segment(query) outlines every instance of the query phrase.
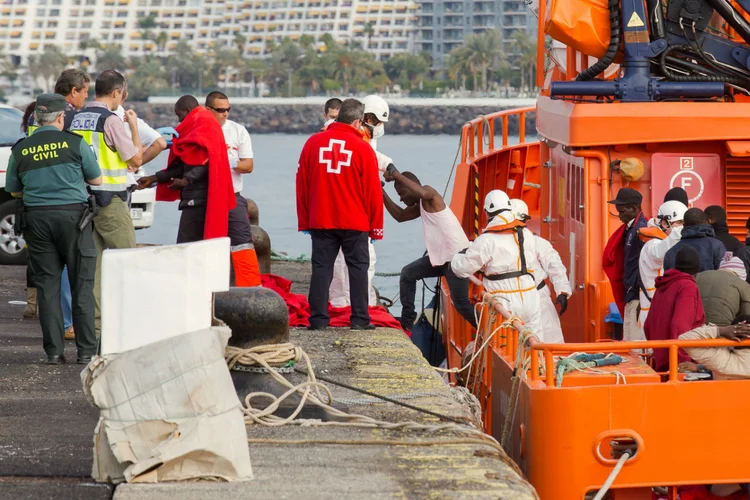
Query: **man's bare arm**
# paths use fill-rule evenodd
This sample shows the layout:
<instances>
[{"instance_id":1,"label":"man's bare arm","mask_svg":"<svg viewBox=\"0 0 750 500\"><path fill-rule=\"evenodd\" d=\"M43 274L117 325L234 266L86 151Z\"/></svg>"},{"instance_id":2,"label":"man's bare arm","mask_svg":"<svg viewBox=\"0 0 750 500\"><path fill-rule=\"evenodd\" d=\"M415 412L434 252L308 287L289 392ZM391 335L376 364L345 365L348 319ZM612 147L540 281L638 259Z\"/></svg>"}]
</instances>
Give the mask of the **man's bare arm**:
<instances>
[{"instance_id":1,"label":"man's bare arm","mask_svg":"<svg viewBox=\"0 0 750 500\"><path fill-rule=\"evenodd\" d=\"M248 158L244 159L240 159L236 166L234 170L242 174L247 174L253 172L254 166L254 162L253 158Z\"/></svg>"},{"instance_id":2,"label":"man's bare arm","mask_svg":"<svg viewBox=\"0 0 750 500\"><path fill-rule=\"evenodd\" d=\"M419 205L415 205L403 208L394 202L383 189L383 196L385 208L394 219L398 222L404 222L416 219L420 216Z\"/></svg>"},{"instance_id":3,"label":"man's bare arm","mask_svg":"<svg viewBox=\"0 0 750 500\"><path fill-rule=\"evenodd\" d=\"M167 146L165 139L160 137L151 144L142 155L142 164L148 163L158 156L161 152L165 150Z\"/></svg>"}]
</instances>

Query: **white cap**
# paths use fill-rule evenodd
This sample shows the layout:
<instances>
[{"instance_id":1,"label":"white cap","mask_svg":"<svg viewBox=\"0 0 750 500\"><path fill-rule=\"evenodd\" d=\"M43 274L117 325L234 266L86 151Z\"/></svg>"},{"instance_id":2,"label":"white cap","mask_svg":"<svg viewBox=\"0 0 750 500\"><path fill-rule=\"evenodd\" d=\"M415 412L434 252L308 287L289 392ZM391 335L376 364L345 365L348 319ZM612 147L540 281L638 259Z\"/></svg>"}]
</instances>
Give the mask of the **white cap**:
<instances>
[{"instance_id":1,"label":"white cap","mask_svg":"<svg viewBox=\"0 0 750 500\"><path fill-rule=\"evenodd\" d=\"M389 114L389 107L385 100L378 95L367 95L361 100L364 105L364 114L371 113L381 122L388 122Z\"/></svg>"},{"instance_id":2,"label":"white cap","mask_svg":"<svg viewBox=\"0 0 750 500\"><path fill-rule=\"evenodd\" d=\"M528 210L528 206L523 200L517 199L510 199L511 210L515 217L519 220L521 220L529 218Z\"/></svg>"},{"instance_id":3,"label":"white cap","mask_svg":"<svg viewBox=\"0 0 750 500\"><path fill-rule=\"evenodd\" d=\"M671 224L678 221L683 221L685 214L688 209L683 203L675 200L664 202L659 208L657 218L665 221Z\"/></svg>"},{"instance_id":4,"label":"white cap","mask_svg":"<svg viewBox=\"0 0 750 500\"><path fill-rule=\"evenodd\" d=\"M504 210L511 210L510 200L507 194L501 190L493 190L488 192L484 201L484 208L486 212L492 213Z\"/></svg>"}]
</instances>

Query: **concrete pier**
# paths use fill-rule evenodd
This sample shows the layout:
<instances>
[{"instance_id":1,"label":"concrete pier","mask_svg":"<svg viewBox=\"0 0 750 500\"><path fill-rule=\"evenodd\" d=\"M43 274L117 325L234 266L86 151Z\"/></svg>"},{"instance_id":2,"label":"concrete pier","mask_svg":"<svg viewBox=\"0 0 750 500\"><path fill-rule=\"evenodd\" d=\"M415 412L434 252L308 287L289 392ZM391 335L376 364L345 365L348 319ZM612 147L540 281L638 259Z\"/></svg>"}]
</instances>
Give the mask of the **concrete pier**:
<instances>
[{"instance_id":1,"label":"concrete pier","mask_svg":"<svg viewBox=\"0 0 750 500\"><path fill-rule=\"evenodd\" d=\"M98 413L84 398L80 385L80 365L47 366L41 363L44 358L38 322L21 320L23 307L8 302L25 300L25 268L0 267L0 498L55 498L141 500L169 498L191 499L298 498L471 498L536 499L533 488L519 476L510 460L480 441L455 445L449 442L466 437L448 433L429 435L414 432L342 427L304 427L289 425L277 428L249 426L250 452L256 481L244 483L193 482L152 485L104 485L91 482L92 440ZM469 422L468 409L452 397L451 392L402 332L386 329L364 332L336 329L312 332L293 328L290 339L310 355L317 374L386 396L410 396L407 403ZM366 404L370 398L353 391L330 386L335 398L342 401L347 411L391 422L411 421L438 424L437 418L389 403ZM295 293L306 293L309 282L309 264L275 263L272 271L293 280ZM75 359L75 344L67 342L67 358ZM425 446L403 446L403 442L422 442ZM294 373L291 382L303 381L303 376Z\"/></svg>"}]
</instances>

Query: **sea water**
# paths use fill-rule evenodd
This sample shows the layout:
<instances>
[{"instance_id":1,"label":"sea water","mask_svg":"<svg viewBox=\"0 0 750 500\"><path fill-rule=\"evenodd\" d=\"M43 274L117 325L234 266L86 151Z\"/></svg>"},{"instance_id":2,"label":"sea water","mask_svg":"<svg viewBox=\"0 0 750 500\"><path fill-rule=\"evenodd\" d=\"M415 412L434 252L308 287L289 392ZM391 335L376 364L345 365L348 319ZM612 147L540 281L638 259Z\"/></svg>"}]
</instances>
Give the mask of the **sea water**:
<instances>
[{"instance_id":1,"label":"sea water","mask_svg":"<svg viewBox=\"0 0 750 500\"><path fill-rule=\"evenodd\" d=\"M273 249L293 257L311 254L310 237L297 232L295 181L299 155L307 137L303 135L262 135L254 134L252 140L255 161L253 173L244 175L243 197L255 200L260 209L260 224L270 235ZM378 141L378 150L391 157L399 171L410 171L417 175L423 184L432 186L441 194L447 189L446 201L450 199L453 179L450 175L459 144L459 136L385 136ZM384 239L374 243L377 256L376 271L386 273L397 273L405 265L423 255L425 251L422 223L419 219L399 224L384 210ZM177 203L159 203L156 208L154 226L136 232L138 243L170 244L175 242L179 218ZM398 295L399 285L398 277L376 277L375 284L382 296L393 299ZM145 168L149 174L164 168L168 156L166 151ZM392 183L386 183L386 190L394 201L399 202ZM421 289L420 283L416 305L420 309ZM398 302L391 312L398 315L401 306ZM434 288L435 280L426 280L430 288Z\"/></svg>"}]
</instances>

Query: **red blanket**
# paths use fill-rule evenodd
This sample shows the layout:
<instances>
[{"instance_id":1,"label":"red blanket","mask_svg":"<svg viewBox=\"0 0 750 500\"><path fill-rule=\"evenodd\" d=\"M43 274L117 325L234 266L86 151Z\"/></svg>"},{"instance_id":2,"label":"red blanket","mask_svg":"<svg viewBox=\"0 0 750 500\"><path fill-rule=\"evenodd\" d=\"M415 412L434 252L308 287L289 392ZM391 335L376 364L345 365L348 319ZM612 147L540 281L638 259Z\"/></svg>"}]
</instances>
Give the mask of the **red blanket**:
<instances>
[{"instance_id":1,"label":"red blanket","mask_svg":"<svg viewBox=\"0 0 750 500\"><path fill-rule=\"evenodd\" d=\"M622 318L624 318L625 300L624 274L625 242L626 224L622 224L611 236L604 250L603 254L602 269L609 279L614 299Z\"/></svg>"},{"instance_id":2,"label":"red blanket","mask_svg":"<svg viewBox=\"0 0 750 500\"><path fill-rule=\"evenodd\" d=\"M217 120L209 111L201 106L191 111L187 116L175 129L180 135L173 140L167 165L171 165L179 157L186 165L203 165L208 163L208 197L203 239L226 237L228 233L228 214L236 205L224 134ZM170 189L166 184L158 184L156 191L156 201L175 201L179 199L179 191Z\"/></svg>"},{"instance_id":3,"label":"red blanket","mask_svg":"<svg viewBox=\"0 0 750 500\"><path fill-rule=\"evenodd\" d=\"M310 307L307 298L303 295L291 293L291 281L279 276L271 274L265 274L261 276L263 286L277 292L286 302L289 312L289 326L294 327L304 327L309 326ZM379 306L368 308L372 324L383 327L401 329L400 322L393 317L385 308ZM336 308L329 304L330 327L346 327L350 326L351 307Z\"/></svg>"}]
</instances>

